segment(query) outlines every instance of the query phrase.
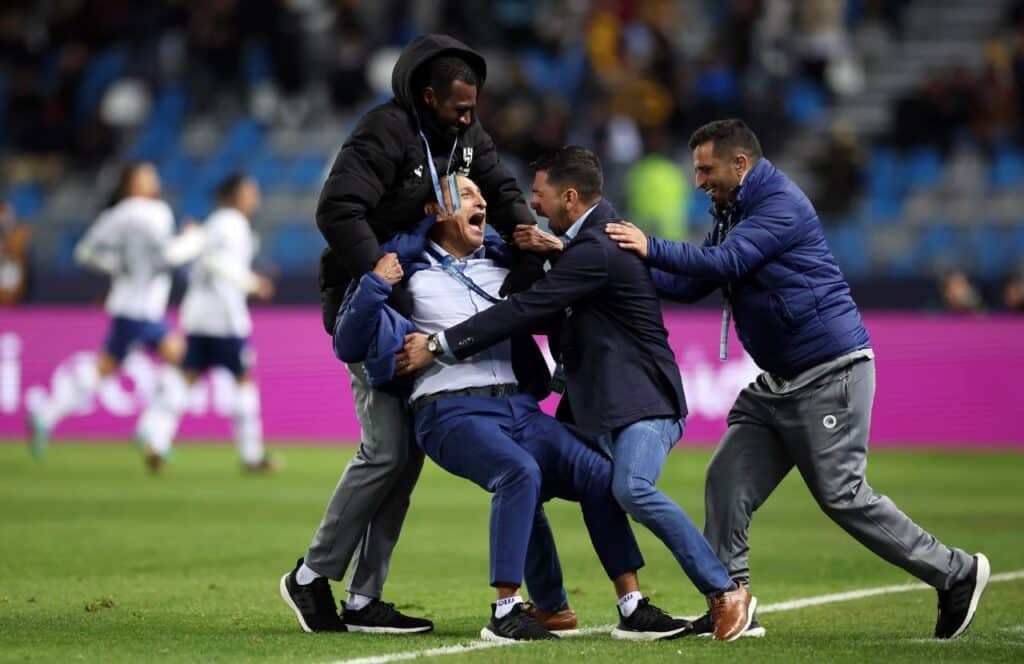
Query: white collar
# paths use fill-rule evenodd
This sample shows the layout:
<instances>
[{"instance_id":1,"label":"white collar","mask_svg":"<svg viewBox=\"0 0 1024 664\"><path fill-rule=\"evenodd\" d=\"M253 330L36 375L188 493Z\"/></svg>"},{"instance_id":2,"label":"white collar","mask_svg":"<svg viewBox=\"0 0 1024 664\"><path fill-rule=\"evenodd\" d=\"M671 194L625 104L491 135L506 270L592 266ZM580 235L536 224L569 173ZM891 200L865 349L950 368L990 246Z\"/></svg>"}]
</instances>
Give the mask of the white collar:
<instances>
[{"instance_id":1,"label":"white collar","mask_svg":"<svg viewBox=\"0 0 1024 664\"><path fill-rule=\"evenodd\" d=\"M596 208L600 201L599 201L584 212L563 234L563 236L568 243L574 240L580 229L592 211Z\"/></svg>"}]
</instances>

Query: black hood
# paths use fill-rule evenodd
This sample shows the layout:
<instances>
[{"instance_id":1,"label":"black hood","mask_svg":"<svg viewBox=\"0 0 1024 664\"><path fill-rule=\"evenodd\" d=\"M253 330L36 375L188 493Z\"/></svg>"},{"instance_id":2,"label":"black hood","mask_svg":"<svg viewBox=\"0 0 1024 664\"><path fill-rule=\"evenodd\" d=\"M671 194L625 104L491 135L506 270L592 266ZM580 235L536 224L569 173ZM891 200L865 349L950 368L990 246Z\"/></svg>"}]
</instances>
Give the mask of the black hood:
<instances>
[{"instance_id":1,"label":"black hood","mask_svg":"<svg viewBox=\"0 0 1024 664\"><path fill-rule=\"evenodd\" d=\"M486 76L486 64L484 58L471 48L451 36L440 34L428 34L416 38L406 46L394 67L392 75L392 88L395 97L401 105L415 115L416 111L415 96L413 89L413 74L418 67L434 57L443 54L460 57L474 70L478 78L478 91L483 86Z\"/></svg>"}]
</instances>

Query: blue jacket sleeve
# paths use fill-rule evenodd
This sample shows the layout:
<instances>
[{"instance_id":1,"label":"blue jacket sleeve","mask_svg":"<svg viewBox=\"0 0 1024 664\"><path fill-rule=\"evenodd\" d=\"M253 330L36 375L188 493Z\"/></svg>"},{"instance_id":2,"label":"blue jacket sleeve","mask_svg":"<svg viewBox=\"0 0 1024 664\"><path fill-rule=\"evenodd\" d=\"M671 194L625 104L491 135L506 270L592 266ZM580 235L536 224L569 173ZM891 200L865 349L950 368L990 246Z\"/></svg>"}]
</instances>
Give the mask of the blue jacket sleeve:
<instances>
[{"instance_id":1,"label":"blue jacket sleeve","mask_svg":"<svg viewBox=\"0 0 1024 664\"><path fill-rule=\"evenodd\" d=\"M391 286L372 271L364 274L359 281L346 297L339 311L336 319L333 337L333 348L337 359L346 362L358 362L363 361L376 337L382 311L391 292Z\"/></svg>"},{"instance_id":2,"label":"blue jacket sleeve","mask_svg":"<svg viewBox=\"0 0 1024 664\"><path fill-rule=\"evenodd\" d=\"M671 273L655 268L650 268L649 272L658 294L666 299L687 304L697 302L715 291L720 285L718 281L707 279L700 279Z\"/></svg>"},{"instance_id":3,"label":"blue jacket sleeve","mask_svg":"<svg viewBox=\"0 0 1024 664\"><path fill-rule=\"evenodd\" d=\"M674 274L721 281L735 281L785 251L796 240L798 223L782 197L781 193L767 198L729 231L724 242L715 246L698 246L688 243L676 243L657 238L649 238L647 262L651 266Z\"/></svg>"}]
</instances>

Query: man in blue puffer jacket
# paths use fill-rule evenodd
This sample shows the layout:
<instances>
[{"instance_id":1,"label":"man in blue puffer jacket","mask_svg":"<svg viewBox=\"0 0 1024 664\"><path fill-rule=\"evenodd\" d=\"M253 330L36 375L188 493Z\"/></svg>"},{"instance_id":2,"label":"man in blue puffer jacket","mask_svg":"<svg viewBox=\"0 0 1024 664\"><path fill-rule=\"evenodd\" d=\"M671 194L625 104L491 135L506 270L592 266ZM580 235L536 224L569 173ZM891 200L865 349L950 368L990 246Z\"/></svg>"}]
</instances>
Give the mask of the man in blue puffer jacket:
<instances>
[{"instance_id":1,"label":"man in blue puffer jacket","mask_svg":"<svg viewBox=\"0 0 1024 664\"><path fill-rule=\"evenodd\" d=\"M803 192L763 156L756 135L740 120L715 121L698 129L690 139L697 185L711 197L715 225L702 246L647 237L632 224L610 224L606 231L624 248L646 258L660 295L683 302L694 302L721 288L726 300L720 349L725 360L729 316L734 316L739 340L764 373L741 392L728 416L728 428L707 470L705 535L736 581L749 584L748 531L751 516L795 465L824 512L870 550L939 590L939 609L935 638L955 638L968 627L990 574L987 557L947 547L901 512L890 499L873 491L865 479L871 409L875 388L874 357L868 336L845 279L827 245L818 215ZM697 621L698 631L707 631L708 620Z\"/></svg>"}]
</instances>

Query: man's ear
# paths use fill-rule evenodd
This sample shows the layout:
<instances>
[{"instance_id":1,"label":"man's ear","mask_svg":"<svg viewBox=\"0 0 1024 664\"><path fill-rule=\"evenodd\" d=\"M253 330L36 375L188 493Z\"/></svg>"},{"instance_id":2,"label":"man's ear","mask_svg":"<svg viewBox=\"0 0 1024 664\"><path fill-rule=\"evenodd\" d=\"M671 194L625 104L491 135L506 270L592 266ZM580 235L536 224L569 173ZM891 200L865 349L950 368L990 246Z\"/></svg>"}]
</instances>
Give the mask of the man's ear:
<instances>
[{"instance_id":1,"label":"man's ear","mask_svg":"<svg viewBox=\"0 0 1024 664\"><path fill-rule=\"evenodd\" d=\"M426 86L423 91L423 100L425 105L431 108L436 108L437 98L436 94L434 90L431 86Z\"/></svg>"}]
</instances>

